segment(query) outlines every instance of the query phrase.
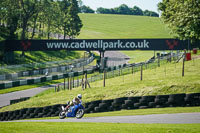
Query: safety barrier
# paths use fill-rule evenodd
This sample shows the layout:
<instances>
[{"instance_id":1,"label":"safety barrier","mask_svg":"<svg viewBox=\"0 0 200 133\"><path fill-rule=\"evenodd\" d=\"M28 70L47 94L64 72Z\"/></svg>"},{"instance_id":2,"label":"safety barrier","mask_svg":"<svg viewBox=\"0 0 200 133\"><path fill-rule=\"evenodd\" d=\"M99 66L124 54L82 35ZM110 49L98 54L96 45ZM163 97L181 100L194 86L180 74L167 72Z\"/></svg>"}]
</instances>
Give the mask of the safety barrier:
<instances>
[{"instance_id":1,"label":"safety barrier","mask_svg":"<svg viewBox=\"0 0 200 133\"><path fill-rule=\"evenodd\" d=\"M44 75L40 77L36 77L27 79L23 79L14 81L8 81L0 84L0 89L5 89L19 86L24 85L29 85L33 84L47 81L60 79L67 76L69 74L65 72L64 74L59 74L46 76ZM65 68L59 68L60 69L64 69L62 70L66 69L64 70L71 69L69 68L73 65L74 68L80 68L81 66L90 64L94 59L94 56L91 56L91 57L87 59L87 60L80 63L76 63L72 64L69 66L65 66ZM48 70L49 73L55 71L56 72L58 68L52 68L50 69L45 69L41 72L45 74L46 71ZM36 74L39 73L39 70L35 70L31 72L34 73ZM14 73L12 76L15 75ZM74 73L76 73L75 71Z\"/></svg>"},{"instance_id":2,"label":"safety barrier","mask_svg":"<svg viewBox=\"0 0 200 133\"><path fill-rule=\"evenodd\" d=\"M117 111L123 109L128 109L126 110L133 109L156 108L171 107L185 107L200 106L200 93L194 93L188 94L183 93L179 94L162 95L152 96L145 96L125 97L108 100L99 100L86 103L85 104L85 113L93 113L102 112ZM13 111L1 112L0 115L0 121L6 121L24 119L36 118L47 117L53 117L58 116L60 111L61 111L61 106L65 104L57 104L55 105L42 107L28 108Z\"/></svg>"},{"instance_id":3,"label":"safety barrier","mask_svg":"<svg viewBox=\"0 0 200 133\"><path fill-rule=\"evenodd\" d=\"M10 100L10 105L13 104L17 103L30 99L30 97L21 97L20 99L16 99Z\"/></svg>"}]
</instances>

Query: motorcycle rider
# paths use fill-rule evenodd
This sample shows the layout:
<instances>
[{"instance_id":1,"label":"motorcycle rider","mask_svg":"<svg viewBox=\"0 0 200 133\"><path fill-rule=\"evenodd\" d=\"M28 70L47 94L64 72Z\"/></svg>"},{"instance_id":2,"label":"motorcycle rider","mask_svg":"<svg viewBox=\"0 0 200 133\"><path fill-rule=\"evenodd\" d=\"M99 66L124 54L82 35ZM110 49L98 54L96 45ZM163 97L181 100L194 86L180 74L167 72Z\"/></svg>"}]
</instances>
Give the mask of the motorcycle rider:
<instances>
[{"instance_id":1,"label":"motorcycle rider","mask_svg":"<svg viewBox=\"0 0 200 133\"><path fill-rule=\"evenodd\" d=\"M78 105L80 102L82 105L82 101L81 98L82 100L82 95L80 94L78 94L76 98L75 96L72 101L65 107L65 111L66 110L71 106Z\"/></svg>"}]
</instances>

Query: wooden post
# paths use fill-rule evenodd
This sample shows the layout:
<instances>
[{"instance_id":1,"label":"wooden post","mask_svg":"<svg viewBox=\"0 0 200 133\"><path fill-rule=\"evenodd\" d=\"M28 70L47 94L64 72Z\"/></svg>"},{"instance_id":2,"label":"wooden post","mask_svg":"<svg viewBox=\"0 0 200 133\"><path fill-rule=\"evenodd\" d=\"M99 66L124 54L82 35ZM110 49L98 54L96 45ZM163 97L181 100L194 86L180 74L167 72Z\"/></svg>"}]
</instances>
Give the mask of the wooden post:
<instances>
[{"instance_id":1,"label":"wooden post","mask_svg":"<svg viewBox=\"0 0 200 133\"><path fill-rule=\"evenodd\" d=\"M83 91L84 89L84 77L82 77L82 83L81 81L82 89Z\"/></svg>"},{"instance_id":2,"label":"wooden post","mask_svg":"<svg viewBox=\"0 0 200 133\"><path fill-rule=\"evenodd\" d=\"M56 88L56 84L55 87L55 92L57 92Z\"/></svg>"},{"instance_id":3,"label":"wooden post","mask_svg":"<svg viewBox=\"0 0 200 133\"><path fill-rule=\"evenodd\" d=\"M64 79L64 91L65 89L65 77Z\"/></svg>"},{"instance_id":4,"label":"wooden post","mask_svg":"<svg viewBox=\"0 0 200 133\"><path fill-rule=\"evenodd\" d=\"M132 75L134 72L134 66L132 66Z\"/></svg>"},{"instance_id":5,"label":"wooden post","mask_svg":"<svg viewBox=\"0 0 200 133\"><path fill-rule=\"evenodd\" d=\"M106 73L104 69L104 76L103 85L105 88L105 85Z\"/></svg>"},{"instance_id":6,"label":"wooden post","mask_svg":"<svg viewBox=\"0 0 200 133\"><path fill-rule=\"evenodd\" d=\"M68 77L68 90L70 90L70 77Z\"/></svg>"},{"instance_id":7,"label":"wooden post","mask_svg":"<svg viewBox=\"0 0 200 133\"><path fill-rule=\"evenodd\" d=\"M143 63L141 66L141 82L143 79Z\"/></svg>"},{"instance_id":8,"label":"wooden post","mask_svg":"<svg viewBox=\"0 0 200 133\"><path fill-rule=\"evenodd\" d=\"M77 87L79 87L79 75L77 78Z\"/></svg>"},{"instance_id":9,"label":"wooden post","mask_svg":"<svg viewBox=\"0 0 200 133\"><path fill-rule=\"evenodd\" d=\"M87 89L87 71L85 74L85 89Z\"/></svg>"},{"instance_id":10,"label":"wooden post","mask_svg":"<svg viewBox=\"0 0 200 133\"><path fill-rule=\"evenodd\" d=\"M185 63L186 50L184 50L183 62L182 71L182 78L184 75Z\"/></svg>"},{"instance_id":11,"label":"wooden post","mask_svg":"<svg viewBox=\"0 0 200 133\"><path fill-rule=\"evenodd\" d=\"M72 83L73 85L72 77L70 77L70 89L71 91L73 86Z\"/></svg>"},{"instance_id":12,"label":"wooden post","mask_svg":"<svg viewBox=\"0 0 200 133\"><path fill-rule=\"evenodd\" d=\"M160 54L158 57L158 67L160 67Z\"/></svg>"},{"instance_id":13,"label":"wooden post","mask_svg":"<svg viewBox=\"0 0 200 133\"><path fill-rule=\"evenodd\" d=\"M73 89L75 87L74 82L74 75L73 78Z\"/></svg>"},{"instance_id":14,"label":"wooden post","mask_svg":"<svg viewBox=\"0 0 200 133\"><path fill-rule=\"evenodd\" d=\"M57 91L59 92L60 91L60 87L58 83L58 87Z\"/></svg>"}]
</instances>

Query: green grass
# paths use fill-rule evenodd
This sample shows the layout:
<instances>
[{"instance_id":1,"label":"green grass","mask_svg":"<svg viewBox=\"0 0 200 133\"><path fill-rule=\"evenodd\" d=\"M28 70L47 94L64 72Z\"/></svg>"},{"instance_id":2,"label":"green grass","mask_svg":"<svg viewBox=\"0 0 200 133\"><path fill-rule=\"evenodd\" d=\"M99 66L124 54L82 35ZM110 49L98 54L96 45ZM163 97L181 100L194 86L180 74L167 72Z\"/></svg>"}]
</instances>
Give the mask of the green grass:
<instances>
[{"instance_id":1,"label":"green grass","mask_svg":"<svg viewBox=\"0 0 200 133\"><path fill-rule=\"evenodd\" d=\"M195 133L200 132L200 124L139 124L119 123L76 123L56 122L6 122L2 122L0 126L0 131L3 133L14 133L12 132L19 133L69 133L73 133L77 132L84 133L127 133L134 133L132 132L139 133L189 133Z\"/></svg>"},{"instance_id":2,"label":"green grass","mask_svg":"<svg viewBox=\"0 0 200 133\"><path fill-rule=\"evenodd\" d=\"M21 64L22 63L33 63L53 61L65 60L76 59L81 57L82 55L83 57L83 53L79 51L68 51L63 50L59 51L31 51L25 52L26 57L23 61L20 56L21 52L16 50L15 55L17 58L16 57L16 62Z\"/></svg>"},{"instance_id":3,"label":"green grass","mask_svg":"<svg viewBox=\"0 0 200 133\"><path fill-rule=\"evenodd\" d=\"M0 69L0 74L10 73L14 73L22 71L24 71L41 68L51 67L61 65L65 65L67 64L66 61L70 61L76 59L82 58L83 56L83 52L79 51L75 51L67 52L63 50L59 51L33 51L25 52L25 58L21 57L21 52L19 51L15 51L14 54L15 59L12 65L21 64L26 64L39 63L50 62L61 61L65 61L65 63L52 63L47 65L43 64L37 65L38 66L20 67L16 67L10 68ZM1 61L0 63L0 67L6 65L1 65Z\"/></svg>"},{"instance_id":4,"label":"green grass","mask_svg":"<svg viewBox=\"0 0 200 133\"><path fill-rule=\"evenodd\" d=\"M8 106L0 109L0 112L24 108L44 106L56 104L61 104L66 103L67 100L70 100L79 93L82 93L84 102L88 102L90 101L102 99L112 99L120 97L136 96L151 95L172 94L179 93L189 93L200 92L200 77L199 79L200 71L200 59L197 59L193 61L187 61L185 64L185 76L183 77L181 76L182 70L182 62L176 64L170 63L172 64L161 65L160 68L144 70L143 73L143 81L140 81L140 72L123 76L117 77L111 79L107 79L105 89L103 86L103 81L98 81L90 84L92 88L89 88L83 91L81 87L75 88L71 91L65 90L67 91L62 91L55 93L53 90L46 93L43 92L42 95L35 96L26 101Z\"/></svg>"},{"instance_id":5,"label":"green grass","mask_svg":"<svg viewBox=\"0 0 200 133\"><path fill-rule=\"evenodd\" d=\"M128 39L135 38L171 38L173 37L169 34L169 30L166 29L165 25L161 22L160 18L143 16L122 15L118 15L100 14L79 14L80 17L83 23L83 27L80 34L77 38L84 39L117 39L123 39L130 38Z\"/></svg>"},{"instance_id":6,"label":"green grass","mask_svg":"<svg viewBox=\"0 0 200 133\"><path fill-rule=\"evenodd\" d=\"M120 51L130 57L129 63L136 63L143 62L148 60L152 57L154 56L154 51L147 51L136 50L132 51Z\"/></svg>"}]
</instances>

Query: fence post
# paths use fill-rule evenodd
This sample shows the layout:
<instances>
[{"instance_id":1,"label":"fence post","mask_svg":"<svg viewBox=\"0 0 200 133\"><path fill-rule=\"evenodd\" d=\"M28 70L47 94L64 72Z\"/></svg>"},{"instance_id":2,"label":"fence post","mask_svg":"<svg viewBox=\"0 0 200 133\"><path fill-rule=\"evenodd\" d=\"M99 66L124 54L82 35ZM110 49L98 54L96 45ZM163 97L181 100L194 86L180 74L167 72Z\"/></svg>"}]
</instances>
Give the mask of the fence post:
<instances>
[{"instance_id":1,"label":"fence post","mask_svg":"<svg viewBox=\"0 0 200 133\"><path fill-rule=\"evenodd\" d=\"M185 63L186 50L184 50L183 62L182 71L182 78L184 75Z\"/></svg>"},{"instance_id":2,"label":"fence post","mask_svg":"<svg viewBox=\"0 0 200 133\"><path fill-rule=\"evenodd\" d=\"M70 77L68 77L68 90L70 90Z\"/></svg>"},{"instance_id":3,"label":"fence post","mask_svg":"<svg viewBox=\"0 0 200 133\"><path fill-rule=\"evenodd\" d=\"M56 88L56 84L55 87L55 92L57 92Z\"/></svg>"},{"instance_id":4,"label":"fence post","mask_svg":"<svg viewBox=\"0 0 200 133\"><path fill-rule=\"evenodd\" d=\"M64 79L64 91L65 89L65 77Z\"/></svg>"},{"instance_id":5,"label":"fence post","mask_svg":"<svg viewBox=\"0 0 200 133\"><path fill-rule=\"evenodd\" d=\"M85 74L85 89L87 89L87 71Z\"/></svg>"},{"instance_id":6,"label":"fence post","mask_svg":"<svg viewBox=\"0 0 200 133\"><path fill-rule=\"evenodd\" d=\"M104 71L104 76L103 85L105 88L105 84L106 74L105 68Z\"/></svg>"},{"instance_id":7,"label":"fence post","mask_svg":"<svg viewBox=\"0 0 200 133\"><path fill-rule=\"evenodd\" d=\"M79 87L79 75L77 78L77 87Z\"/></svg>"},{"instance_id":8,"label":"fence post","mask_svg":"<svg viewBox=\"0 0 200 133\"><path fill-rule=\"evenodd\" d=\"M160 67L160 55L158 55L158 67Z\"/></svg>"},{"instance_id":9,"label":"fence post","mask_svg":"<svg viewBox=\"0 0 200 133\"><path fill-rule=\"evenodd\" d=\"M60 90L60 87L58 83L58 85L57 92L61 91Z\"/></svg>"},{"instance_id":10,"label":"fence post","mask_svg":"<svg viewBox=\"0 0 200 133\"><path fill-rule=\"evenodd\" d=\"M141 66L141 82L143 79L143 63Z\"/></svg>"},{"instance_id":11,"label":"fence post","mask_svg":"<svg viewBox=\"0 0 200 133\"><path fill-rule=\"evenodd\" d=\"M132 66L132 75L134 72L134 66Z\"/></svg>"},{"instance_id":12,"label":"fence post","mask_svg":"<svg viewBox=\"0 0 200 133\"><path fill-rule=\"evenodd\" d=\"M72 81L73 79L73 89L75 87L74 82L74 75Z\"/></svg>"}]
</instances>

